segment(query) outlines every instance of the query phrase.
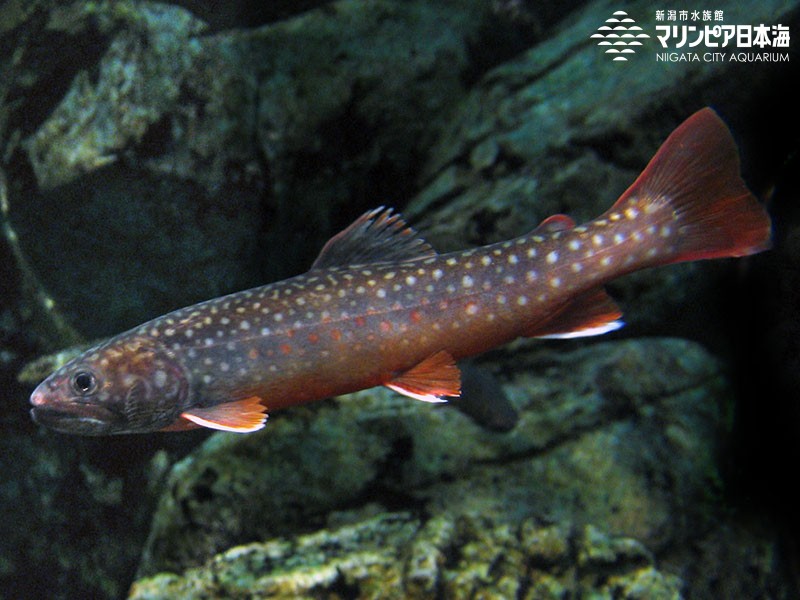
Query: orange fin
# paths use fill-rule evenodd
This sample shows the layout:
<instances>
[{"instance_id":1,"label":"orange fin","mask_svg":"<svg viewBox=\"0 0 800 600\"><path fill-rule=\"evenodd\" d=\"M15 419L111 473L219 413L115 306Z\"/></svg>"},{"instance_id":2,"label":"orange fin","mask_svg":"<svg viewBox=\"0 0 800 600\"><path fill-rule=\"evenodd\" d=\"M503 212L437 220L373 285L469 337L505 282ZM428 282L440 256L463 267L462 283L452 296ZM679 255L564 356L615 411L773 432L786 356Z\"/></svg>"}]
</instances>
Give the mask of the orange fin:
<instances>
[{"instance_id":1,"label":"orange fin","mask_svg":"<svg viewBox=\"0 0 800 600\"><path fill-rule=\"evenodd\" d=\"M267 419L266 410L257 396L244 399L220 404L206 408L193 408L181 414L183 418L201 426L219 430L240 433L254 432L263 428Z\"/></svg>"},{"instance_id":2,"label":"orange fin","mask_svg":"<svg viewBox=\"0 0 800 600\"><path fill-rule=\"evenodd\" d=\"M623 322L619 320L623 313L603 288L597 287L577 296L567 303L558 311L546 320L537 322L526 335L530 337L557 339L581 337L603 334L618 329L623 326Z\"/></svg>"},{"instance_id":3,"label":"orange fin","mask_svg":"<svg viewBox=\"0 0 800 600\"><path fill-rule=\"evenodd\" d=\"M534 234L549 234L574 228L576 225L575 221L567 215L561 214L554 214L542 221L531 233Z\"/></svg>"},{"instance_id":4,"label":"orange fin","mask_svg":"<svg viewBox=\"0 0 800 600\"><path fill-rule=\"evenodd\" d=\"M428 243L418 237L417 232L406 224L399 214L393 214L391 208L380 207L364 214L342 231L328 241L313 264L311 269L371 264L390 261L412 260L437 254Z\"/></svg>"},{"instance_id":5,"label":"orange fin","mask_svg":"<svg viewBox=\"0 0 800 600\"><path fill-rule=\"evenodd\" d=\"M665 141L642 173L612 207L612 211L632 209L649 214L652 222L657 222L657 216L667 223L674 221L678 232L674 252L658 264L664 264L709 258L749 255L770 248L770 219L764 208L749 191L740 176L738 151L728 128L711 108L704 108L687 119Z\"/></svg>"},{"instance_id":6,"label":"orange fin","mask_svg":"<svg viewBox=\"0 0 800 600\"><path fill-rule=\"evenodd\" d=\"M397 392L412 398L428 402L445 402L445 397L456 397L460 395L460 373L452 356L446 351L439 351L421 362L406 372L384 385Z\"/></svg>"},{"instance_id":7,"label":"orange fin","mask_svg":"<svg viewBox=\"0 0 800 600\"><path fill-rule=\"evenodd\" d=\"M178 432L187 431L199 428L201 426L188 420L181 417L177 419L171 424L159 430L159 431L164 432Z\"/></svg>"}]
</instances>

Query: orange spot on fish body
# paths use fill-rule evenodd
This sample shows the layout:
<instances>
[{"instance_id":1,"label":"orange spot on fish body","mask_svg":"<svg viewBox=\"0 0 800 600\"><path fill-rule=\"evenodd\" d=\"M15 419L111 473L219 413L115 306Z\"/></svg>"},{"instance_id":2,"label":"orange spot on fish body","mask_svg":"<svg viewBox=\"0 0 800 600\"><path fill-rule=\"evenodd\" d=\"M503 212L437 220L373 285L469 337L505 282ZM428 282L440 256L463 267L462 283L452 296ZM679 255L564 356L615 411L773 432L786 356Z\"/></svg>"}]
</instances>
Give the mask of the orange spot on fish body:
<instances>
[{"instance_id":1,"label":"orange spot on fish body","mask_svg":"<svg viewBox=\"0 0 800 600\"><path fill-rule=\"evenodd\" d=\"M381 331L385 333L390 331L392 330L392 326L391 322L385 321L381 321L380 326Z\"/></svg>"},{"instance_id":2,"label":"orange spot on fish body","mask_svg":"<svg viewBox=\"0 0 800 600\"><path fill-rule=\"evenodd\" d=\"M357 317L355 317L354 321L356 325L360 327L365 325L365 320L363 317L359 316Z\"/></svg>"},{"instance_id":3,"label":"orange spot on fish body","mask_svg":"<svg viewBox=\"0 0 800 600\"><path fill-rule=\"evenodd\" d=\"M257 348L251 348L248 352L248 357L252 360L254 360L258 358L259 354L259 352Z\"/></svg>"},{"instance_id":4,"label":"orange spot on fish body","mask_svg":"<svg viewBox=\"0 0 800 600\"><path fill-rule=\"evenodd\" d=\"M340 341L342 336L341 330L337 329L333 329L330 334L331 338L335 341Z\"/></svg>"},{"instance_id":5,"label":"orange spot on fish body","mask_svg":"<svg viewBox=\"0 0 800 600\"><path fill-rule=\"evenodd\" d=\"M422 315L418 312L420 311L413 310L410 314L410 320L414 323L419 323L422 319Z\"/></svg>"},{"instance_id":6,"label":"orange spot on fish body","mask_svg":"<svg viewBox=\"0 0 800 600\"><path fill-rule=\"evenodd\" d=\"M291 345L287 344L282 344L280 347L281 352L286 355L291 354L292 350L292 349Z\"/></svg>"},{"instance_id":7,"label":"orange spot on fish body","mask_svg":"<svg viewBox=\"0 0 800 600\"><path fill-rule=\"evenodd\" d=\"M319 340L319 336L316 334L313 333L308 335L308 341L311 343L317 343Z\"/></svg>"}]
</instances>

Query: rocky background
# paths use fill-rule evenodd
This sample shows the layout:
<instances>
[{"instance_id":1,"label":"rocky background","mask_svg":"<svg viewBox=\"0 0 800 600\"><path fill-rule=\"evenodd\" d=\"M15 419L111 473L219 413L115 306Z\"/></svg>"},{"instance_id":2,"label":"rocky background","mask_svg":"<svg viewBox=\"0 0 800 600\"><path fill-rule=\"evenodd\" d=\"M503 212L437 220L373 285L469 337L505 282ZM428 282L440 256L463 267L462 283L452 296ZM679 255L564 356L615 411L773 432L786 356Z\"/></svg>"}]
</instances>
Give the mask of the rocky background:
<instances>
[{"instance_id":1,"label":"rocky background","mask_svg":"<svg viewBox=\"0 0 800 600\"><path fill-rule=\"evenodd\" d=\"M672 6L647 1L540 3L525 0L180 2L72 2L0 1L0 304L0 598L160 598L188 597L491 598L794 598L800 585L794 467L799 463L800 213L797 202L800 119L790 87L798 81L800 41L791 40L788 63L655 63L655 40L626 64L612 63L589 37L614 10L624 9L642 24L652 24L656 9L722 9L726 23L787 25L800 36L799 3L779 0ZM604 211L633 180L667 134L695 109L713 105L731 126L741 149L743 176L775 217L774 250L746 260L676 266L630 276L609 287L626 313L627 328L607 338L570 343L521 341L483 357L477 366L495 379L520 415L511 432L490 431L449 407L431 408L377 389L274 415L265 431L247 437L203 432L93 439L71 438L36 428L27 415L27 395L58 357L20 371L36 357L120 331L182 305L295 274L307 268L327 238L370 207L395 205L442 251L492 242L525 232L550 214L564 211L580 222Z\"/></svg>"}]
</instances>

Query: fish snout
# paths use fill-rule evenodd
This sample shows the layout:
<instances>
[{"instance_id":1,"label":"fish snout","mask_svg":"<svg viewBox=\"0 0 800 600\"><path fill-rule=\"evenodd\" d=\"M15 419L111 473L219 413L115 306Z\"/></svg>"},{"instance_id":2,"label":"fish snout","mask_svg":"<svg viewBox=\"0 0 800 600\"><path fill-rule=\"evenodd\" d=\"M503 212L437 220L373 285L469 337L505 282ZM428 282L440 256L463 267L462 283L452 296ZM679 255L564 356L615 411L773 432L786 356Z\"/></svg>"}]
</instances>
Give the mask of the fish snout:
<instances>
[{"instance_id":1,"label":"fish snout","mask_svg":"<svg viewBox=\"0 0 800 600\"><path fill-rule=\"evenodd\" d=\"M35 388L30 397L30 404L34 407L45 407L53 403L53 391L49 383L49 379L42 382Z\"/></svg>"}]
</instances>

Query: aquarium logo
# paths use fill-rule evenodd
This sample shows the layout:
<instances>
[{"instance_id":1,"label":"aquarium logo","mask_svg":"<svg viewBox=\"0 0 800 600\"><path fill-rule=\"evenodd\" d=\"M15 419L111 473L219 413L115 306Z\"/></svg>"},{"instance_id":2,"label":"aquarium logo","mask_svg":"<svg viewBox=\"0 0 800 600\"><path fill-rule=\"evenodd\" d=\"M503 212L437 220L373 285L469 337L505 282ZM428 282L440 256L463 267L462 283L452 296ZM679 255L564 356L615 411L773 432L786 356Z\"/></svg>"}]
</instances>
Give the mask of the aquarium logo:
<instances>
[{"instance_id":1,"label":"aquarium logo","mask_svg":"<svg viewBox=\"0 0 800 600\"><path fill-rule=\"evenodd\" d=\"M656 62L789 62L790 30L788 25L778 24L723 24L724 12L720 10L710 11L660 9L655 11L656 37L661 47L656 54Z\"/></svg>"},{"instance_id":2,"label":"aquarium logo","mask_svg":"<svg viewBox=\"0 0 800 600\"><path fill-rule=\"evenodd\" d=\"M612 16L605 20L605 24L599 27L596 33L590 36L593 39L600 39L598 45L606 48L604 52L613 57L612 61L628 61L627 55L634 55L636 47L642 47L641 39L646 39L650 37L640 26L636 25L635 20L624 11L619 10L614 12Z\"/></svg>"}]
</instances>

